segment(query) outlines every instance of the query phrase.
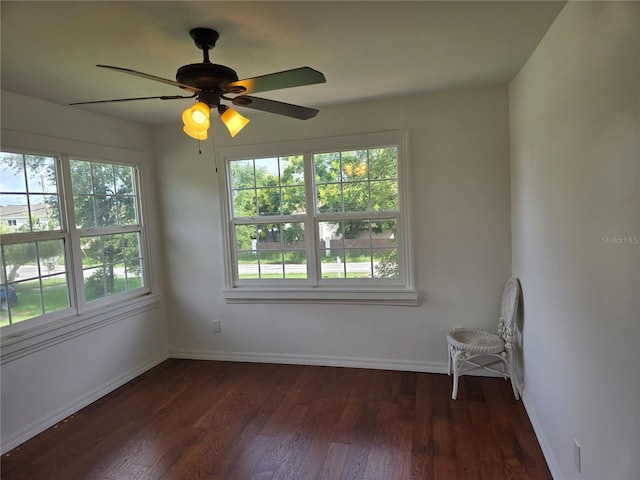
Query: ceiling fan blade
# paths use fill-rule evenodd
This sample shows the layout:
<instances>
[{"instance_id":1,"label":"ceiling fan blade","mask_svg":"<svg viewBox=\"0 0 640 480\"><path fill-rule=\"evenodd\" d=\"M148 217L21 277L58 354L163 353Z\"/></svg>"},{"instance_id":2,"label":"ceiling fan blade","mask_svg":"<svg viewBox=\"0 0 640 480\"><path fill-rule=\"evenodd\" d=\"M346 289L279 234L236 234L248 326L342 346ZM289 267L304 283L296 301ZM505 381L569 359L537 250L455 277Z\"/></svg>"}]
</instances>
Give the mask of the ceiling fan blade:
<instances>
[{"instance_id":1,"label":"ceiling fan blade","mask_svg":"<svg viewBox=\"0 0 640 480\"><path fill-rule=\"evenodd\" d=\"M189 96L172 95L174 96L159 96L141 97L118 99L105 100L95 101L79 102L71 103L68 105L80 105L89 104L106 103L121 102L142 100L155 99L167 100L180 99L187 99L196 97L196 94Z\"/></svg>"},{"instance_id":2,"label":"ceiling fan blade","mask_svg":"<svg viewBox=\"0 0 640 480\"><path fill-rule=\"evenodd\" d=\"M302 67L294 69L240 80L223 84L222 87L226 92L233 93L243 93L247 94L300 86L322 83L326 82L326 79L322 73L309 67Z\"/></svg>"},{"instance_id":3,"label":"ceiling fan blade","mask_svg":"<svg viewBox=\"0 0 640 480\"><path fill-rule=\"evenodd\" d=\"M175 86L179 87L192 92L200 92L201 89L182 83L168 79L163 78L129 69L124 68L105 65L95 65L98 67L113 70L119 72L141 77L144 78Z\"/></svg>"},{"instance_id":4,"label":"ceiling fan blade","mask_svg":"<svg viewBox=\"0 0 640 480\"><path fill-rule=\"evenodd\" d=\"M286 116L303 120L315 117L319 111L319 110L307 107L300 106L277 101L245 95L241 95L234 98L231 102L235 105L254 109Z\"/></svg>"}]
</instances>

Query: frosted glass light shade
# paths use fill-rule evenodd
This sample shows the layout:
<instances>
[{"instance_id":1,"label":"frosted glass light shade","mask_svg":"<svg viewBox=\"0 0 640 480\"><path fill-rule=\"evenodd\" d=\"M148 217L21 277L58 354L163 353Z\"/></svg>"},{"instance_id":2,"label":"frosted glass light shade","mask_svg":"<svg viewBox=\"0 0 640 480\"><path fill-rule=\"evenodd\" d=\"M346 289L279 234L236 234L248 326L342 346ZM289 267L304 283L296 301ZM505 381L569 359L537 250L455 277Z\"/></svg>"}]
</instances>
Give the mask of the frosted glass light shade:
<instances>
[{"instance_id":1,"label":"frosted glass light shade","mask_svg":"<svg viewBox=\"0 0 640 480\"><path fill-rule=\"evenodd\" d=\"M207 130L201 131L196 131L192 129L185 125L182 130L189 136L195 139L200 140L206 140L208 137Z\"/></svg>"},{"instance_id":2,"label":"frosted glass light shade","mask_svg":"<svg viewBox=\"0 0 640 480\"><path fill-rule=\"evenodd\" d=\"M198 102L184 111L182 115L183 124L192 131L199 132L206 132L210 125L210 109L208 105L202 102Z\"/></svg>"},{"instance_id":3,"label":"frosted glass light shade","mask_svg":"<svg viewBox=\"0 0 640 480\"><path fill-rule=\"evenodd\" d=\"M250 120L243 116L233 109L227 106L224 111L220 116L221 119L229 131L233 138L238 133L248 124Z\"/></svg>"}]
</instances>

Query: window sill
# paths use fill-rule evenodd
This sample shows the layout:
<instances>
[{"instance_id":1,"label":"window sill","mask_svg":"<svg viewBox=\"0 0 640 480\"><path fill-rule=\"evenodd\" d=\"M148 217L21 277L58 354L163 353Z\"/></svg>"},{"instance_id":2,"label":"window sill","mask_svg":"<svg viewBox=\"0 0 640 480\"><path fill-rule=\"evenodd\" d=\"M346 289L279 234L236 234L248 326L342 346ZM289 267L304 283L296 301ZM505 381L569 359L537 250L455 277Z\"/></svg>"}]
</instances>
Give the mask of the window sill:
<instances>
[{"instance_id":1,"label":"window sill","mask_svg":"<svg viewBox=\"0 0 640 480\"><path fill-rule=\"evenodd\" d=\"M104 308L35 326L18 332L5 334L0 339L1 355L0 359L3 364L83 334L130 317L131 315L157 307L161 298L161 294L149 294L108 308Z\"/></svg>"},{"instance_id":2,"label":"window sill","mask_svg":"<svg viewBox=\"0 0 640 480\"><path fill-rule=\"evenodd\" d=\"M223 297L226 303L286 303L290 304L307 303L353 304L411 306L419 305L418 291L412 289L398 288L300 288L271 288L265 287L251 288L244 287L240 288L223 289Z\"/></svg>"}]
</instances>

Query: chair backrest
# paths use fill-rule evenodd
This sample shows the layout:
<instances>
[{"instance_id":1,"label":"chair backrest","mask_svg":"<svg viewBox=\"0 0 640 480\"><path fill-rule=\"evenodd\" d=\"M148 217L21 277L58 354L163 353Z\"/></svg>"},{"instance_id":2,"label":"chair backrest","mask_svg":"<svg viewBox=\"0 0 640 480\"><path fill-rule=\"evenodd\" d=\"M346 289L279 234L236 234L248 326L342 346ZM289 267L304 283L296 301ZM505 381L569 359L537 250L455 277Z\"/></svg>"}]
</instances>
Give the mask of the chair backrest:
<instances>
[{"instance_id":1,"label":"chair backrest","mask_svg":"<svg viewBox=\"0 0 640 480\"><path fill-rule=\"evenodd\" d=\"M507 283L503 292L501 307L501 315L498 327L498 334L504 339L508 350L512 349L515 332L515 324L520 295L520 285L517 278L511 278Z\"/></svg>"}]
</instances>

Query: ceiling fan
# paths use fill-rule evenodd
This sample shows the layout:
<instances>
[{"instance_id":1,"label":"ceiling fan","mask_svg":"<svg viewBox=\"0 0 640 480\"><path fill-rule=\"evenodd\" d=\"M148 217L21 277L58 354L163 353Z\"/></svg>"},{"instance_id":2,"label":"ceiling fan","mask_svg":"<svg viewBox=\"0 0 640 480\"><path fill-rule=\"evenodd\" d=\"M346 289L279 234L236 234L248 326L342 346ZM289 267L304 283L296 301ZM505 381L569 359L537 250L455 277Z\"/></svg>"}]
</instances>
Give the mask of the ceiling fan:
<instances>
[{"instance_id":1,"label":"ceiling fan","mask_svg":"<svg viewBox=\"0 0 640 480\"><path fill-rule=\"evenodd\" d=\"M316 116L319 110L311 108L248 95L253 93L327 82L324 75L320 72L309 67L302 67L245 79L239 79L235 71L227 66L211 63L208 51L214 47L220 35L217 31L207 28L194 28L189 32L197 48L203 50L203 62L185 65L177 70L176 81L125 68L105 65L97 65L98 67L132 75L175 86L193 94L191 95L169 95L80 102L69 104L77 105L118 102L154 99L167 100L195 98L198 102L183 112L184 129L186 133L194 138L203 140L207 138L210 109L216 108L221 118L233 137L250 121L221 101L229 101L234 105L305 120Z\"/></svg>"}]
</instances>

